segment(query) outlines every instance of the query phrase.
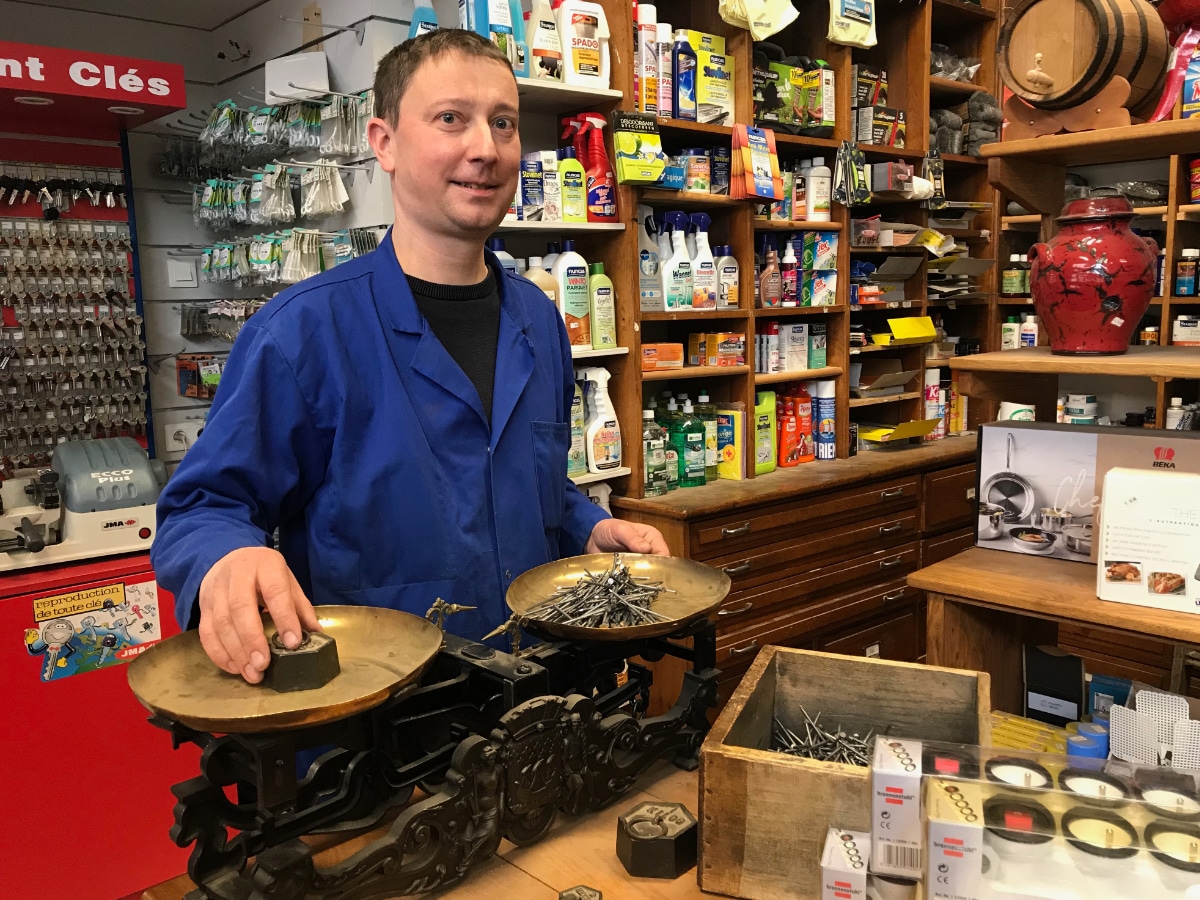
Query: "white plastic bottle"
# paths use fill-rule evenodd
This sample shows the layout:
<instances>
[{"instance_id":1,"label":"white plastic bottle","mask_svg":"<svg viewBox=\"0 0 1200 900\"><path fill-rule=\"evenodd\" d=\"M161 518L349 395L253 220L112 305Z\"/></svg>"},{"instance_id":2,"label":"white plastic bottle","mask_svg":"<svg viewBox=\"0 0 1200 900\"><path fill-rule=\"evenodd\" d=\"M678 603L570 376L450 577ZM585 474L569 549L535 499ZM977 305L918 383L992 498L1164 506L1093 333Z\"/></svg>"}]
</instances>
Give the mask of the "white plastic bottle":
<instances>
[{"instance_id":1,"label":"white plastic bottle","mask_svg":"<svg viewBox=\"0 0 1200 900\"><path fill-rule=\"evenodd\" d=\"M674 89L674 74L672 58L673 40L673 33L672 26L668 23L658 22L656 26L656 41L658 53L658 107L657 116L665 118L672 118L674 109L673 95Z\"/></svg>"},{"instance_id":2,"label":"white plastic bottle","mask_svg":"<svg viewBox=\"0 0 1200 900\"><path fill-rule=\"evenodd\" d=\"M557 25L562 44L564 67L562 82L576 86L607 89L610 85L610 72L609 29L603 6L588 0L563 0L557 10Z\"/></svg>"},{"instance_id":3,"label":"white plastic bottle","mask_svg":"<svg viewBox=\"0 0 1200 900\"><path fill-rule=\"evenodd\" d=\"M711 217L702 211L690 215L690 231L695 242L695 252L691 258L693 278L693 308L711 310L717 308L718 281L714 255L709 244L708 228L711 223Z\"/></svg>"},{"instance_id":4,"label":"white plastic bottle","mask_svg":"<svg viewBox=\"0 0 1200 900\"><path fill-rule=\"evenodd\" d=\"M686 245L687 216L682 212L673 211L663 215L664 229L669 233L671 248L670 256L661 265L663 286L664 304L668 310L691 308L693 301L693 274L691 262Z\"/></svg>"},{"instance_id":5,"label":"white plastic bottle","mask_svg":"<svg viewBox=\"0 0 1200 900\"><path fill-rule=\"evenodd\" d=\"M1021 345L1020 333L1021 325L1016 316L1009 316L1005 322L1001 324L1001 350L1003 351L1020 349Z\"/></svg>"},{"instance_id":6,"label":"white plastic bottle","mask_svg":"<svg viewBox=\"0 0 1200 900\"><path fill-rule=\"evenodd\" d=\"M1039 323L1036 315L1031 314L1027 314L1020 328L1020 344L1022 348L1030 347L1034 347L1038 344Z\"/></svg>"},{"instance_id":7,"label":"white plastic bottle","mask_svg":"<svg viewBox=\"0 0 1200 900\"><path fill-rule=\"evenodd\" d=\"M563 251L554 264L552 274L557 285L559 310L566 324L571 346L591 346L588 263L575 249L574 240L564 240Z\"/></svg>"},{"instance_id":8,"label":"white plastic bottle","mask_svg":"<svg viewBox=\"0 0 1200 900\"><path fill-rule=\"evenodd\" d=\"M551 272L556 261L561 254L561 245L557 242L547 242L547 253L542 258L542 266L547 272Z\"/></svg>"},{"instance_id":9,"label":"white plastic bottle","mask_svg":"<svg viewBox=\"0 0 1200 900\"><path fill-rule=\"evenodd\" d=\"M805 178L807 209L807 216L810 221L823 222L831 222L831 209L832 175L831 170L824 164L824 157L818 157L813 159L813 166L807 173Z\"/></svg>"},{"instance_id":10,"label":"white plastic bottle","mask_svg":"<svg viewBox=\"0 0 1200 900\"><path fill-rule=\"evenodd\" d=\"M514 257L506 251L504 239L498 238L492 238L487 241L487 246L494 254L505 269L515 274L518 272L516 261Z\"/></svg>"},{"instance_id":11,"label":"white plastic bottle","mask_svg":"<svg viewBox=\"0 0 1200 900\"><path fill-rule=\"evenodd\" d=\"M563 70L563 57L561 39L556 18L547 0L534 0L530 14L526 37L531 49L530 70L530 77L544 80L561 81Z\"/></svg>"},{"instance_id":12,"label":"white plastic bottle","mask_svg":"<svg viewBox=\"0 0 1200 900\"><path fill-rule=\"evenodd\" d=\"M608 391L609 372L606 368L594 367L581 370L583 376L590 385L590 415L585 431L585 442L589 472L598 474L621 466L622 452L620 426L612 406Z\"/></svg>"},{"instance_id":13,"label":"white plastic bottle","mask_svg":"<svg viewBox=\"0 0 1200 900\"><path fill-rule=\"evenodd\" d=\"M638 261L640 308L642 312L655 312L664 310L660 264L660 254L657 242L658 232L652 209L648 206L640 205L637 212L638 230Z\"/></svg>"},{"instance_id":14,"label":"white plastic bottle","mask_svg":"<svg viewBox=\"0 0 1200 900\"><path fill-rule=\"evenodd\" d=\"M717 279L717 309L734 309L739 308L739 286L740 268L730 245L724 245L718 248L715 264Z\"/></svg>"},{"instance_id":15,"label":"white plastic bottle","mask_svg":"<svg viewBox=\"0 0 1200 900\"><path fill-rule=\"evenodd\" d=\"M593 349L614 349L617 345L615 297L613 282L605 275L603 262L590 263L589 291L590 307L591 345Z\"/></svg>"}]
</instances>

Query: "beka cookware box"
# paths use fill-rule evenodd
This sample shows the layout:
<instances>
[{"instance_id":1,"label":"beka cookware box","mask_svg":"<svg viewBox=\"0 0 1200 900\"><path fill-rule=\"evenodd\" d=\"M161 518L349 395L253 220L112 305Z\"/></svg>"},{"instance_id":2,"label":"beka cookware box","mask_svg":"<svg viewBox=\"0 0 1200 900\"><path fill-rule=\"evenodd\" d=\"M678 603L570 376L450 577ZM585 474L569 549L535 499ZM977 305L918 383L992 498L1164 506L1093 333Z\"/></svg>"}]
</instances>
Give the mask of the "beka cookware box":
<instances>
[{"instance_id":1,"label":"beka cookware box","mask_svg":"<svg viewBox=\"0 0 1200 900\"><path fill-rule=\"evenodd\" d=\"M1200 432L1007 421L982 425L979 436L976 547L1095 563L1094 527L1100 507L1105 473L1115 467L1200 474Z\"/></svg>"}]
</instances>

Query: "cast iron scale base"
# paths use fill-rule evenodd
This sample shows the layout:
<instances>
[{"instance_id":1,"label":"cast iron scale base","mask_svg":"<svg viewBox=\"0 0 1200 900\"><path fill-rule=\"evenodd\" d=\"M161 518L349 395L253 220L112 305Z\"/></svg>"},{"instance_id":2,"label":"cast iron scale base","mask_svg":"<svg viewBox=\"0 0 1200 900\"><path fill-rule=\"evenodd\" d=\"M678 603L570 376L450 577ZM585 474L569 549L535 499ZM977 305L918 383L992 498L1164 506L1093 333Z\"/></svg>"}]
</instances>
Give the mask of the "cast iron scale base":
<instances>
[{"instance_id":1,"label":"cast iron scale base","mask_svg":"<svg viewBox=\"0 0 1200 900\"><path fill-rule=\"evenodd\" d=\"M187 741L201 747L201 775L172 787L177 801L171 839L182 848L193 844L187 872L197 887L186 900L368 900L442 889L457 883L507 839L518 845L534 843L547 835L560 812L570 815L601 809L629 791L654 761L670 757L679 767L694 768L716 696L715 627L707 618L728 592L728 576L682 559L670 562L700 568L711 583L693 612L652 636L636 637L637 628L594 639L563 639L533 619L521 618L524 629L547 642L515 656L441 632L425 621L402 613L344 607L318 607L324 628L337 639L344 670L328 687L354 672L355 636L372 630L377 652L380 622L400 623L407 636L428 626L438 644L427 661L390 674L394 686L377 702L332 719L303 720L312 711L298 708L279 715L278 706L307 692L272 695L271 714L224 720L178 711L194 701L153 695L171 662L180 676L178 657L194 664L199 642L193 631L151 649L130 666L130 686L155 714L150 721L171 732L176 747ZM385 834L335 866L319 867L302 835L370 830L399 809ZM633 658L656 662L669 654L689 663L679 698L667 715L643 719L653 674ZM216 672L243 699L262 703L262 690ZM324 748L302 779L296 777L298 754ZM205 694L198 677L175 677L188 686L186 697ZM344 615L346 639L338 635L338 614ZM221 704L227 716L240 709L235 702ZM175 641L177 660L164 652ZM411 803L416 788L424 795Z\"/></svg>"}]
</instances>

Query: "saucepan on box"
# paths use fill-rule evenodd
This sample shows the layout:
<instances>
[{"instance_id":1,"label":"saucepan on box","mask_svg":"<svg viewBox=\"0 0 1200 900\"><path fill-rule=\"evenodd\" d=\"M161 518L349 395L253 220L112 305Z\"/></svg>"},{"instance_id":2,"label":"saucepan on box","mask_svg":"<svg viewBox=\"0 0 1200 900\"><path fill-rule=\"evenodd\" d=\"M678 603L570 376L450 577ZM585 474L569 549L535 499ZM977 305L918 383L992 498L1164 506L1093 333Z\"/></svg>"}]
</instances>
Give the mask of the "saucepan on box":
<instances>
[{"instance_id":1,"label":"saucepan on box","mask_svg":"<svg viewBox=\"0 0 1200 900\"><path fill-rule=\"evenodd\" d=\"M1004 525L1007 510L1002 505L980 502L978 506L978 514L979 518L977 535L979 540L994 540L1003 538L1006 533Z\"/></svg>"},{"instance_id":2,"label":"saucepan on box","mask_svg":"<svg viewBox=\"0 0 1200 900\"><path fill-rule=\"evenodd\" d=\"M1065 545L1070 552L1090 557L1092 550L1093 524L1071 524L1063 527L1062 534Z\"/></svg>"},{"instance_id":3,"label":"saucepan on box","mask_svg":"<svg viewBox=\"0 0 1200 900\"><path fill-rule=\"evenodd\" d=\"M1066 526L1071 525L1075 517L1073 513L1064 509L1057 509L1053 507L1043 507L1033 518L1033 524L1047 532L1054 534L1061 534Z\"/></svg>"}]
</instances>

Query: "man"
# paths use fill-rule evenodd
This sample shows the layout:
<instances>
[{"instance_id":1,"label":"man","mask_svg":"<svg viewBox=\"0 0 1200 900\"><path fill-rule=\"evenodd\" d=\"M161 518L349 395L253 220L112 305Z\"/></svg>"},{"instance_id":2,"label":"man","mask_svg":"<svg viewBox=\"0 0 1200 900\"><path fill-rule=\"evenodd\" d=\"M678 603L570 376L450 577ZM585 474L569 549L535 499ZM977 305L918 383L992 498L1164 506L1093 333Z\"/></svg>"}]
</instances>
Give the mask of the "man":
<instances>
[{"instance_id":1,"label":"man","mask_svg":"<svg viewBox=\"0 0 1200 900\"><path fill-rule=\"evenodd\" d=\"M509 274L484 247L515 194L520 155L516 82L504 54L474 33L447 29L406 42L380 60L368 136L381 168L390 176L396 222L378 251L284 291L246 325L233 348L207 426L160 496L153 562L161 582L176 594L176 613L183 627L198 627L204 650L219 667L257 683L270 660L258 610L265 606L288 647L319 623L310 602L384 606L421 614L438 599L479 609L454 615L449 626L476 639L505 619L504 594L514 578L535 565L580 552L628 551L667 554L665 542L655 529L609 518L565 478L574 372L565 327L554 305L529 281ZM282 553L269 549L278 526Z\"/></svg>"}]
</instances>

